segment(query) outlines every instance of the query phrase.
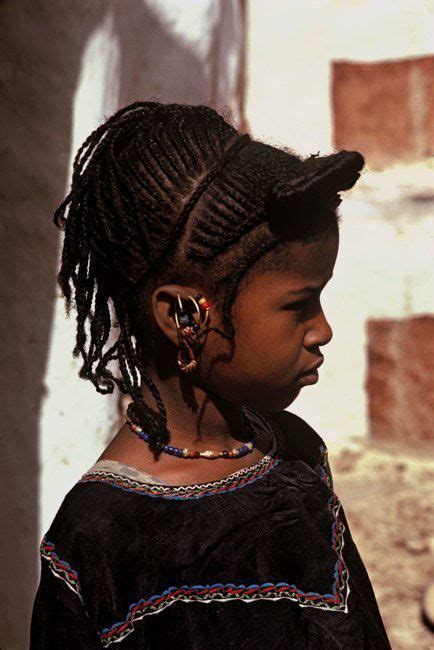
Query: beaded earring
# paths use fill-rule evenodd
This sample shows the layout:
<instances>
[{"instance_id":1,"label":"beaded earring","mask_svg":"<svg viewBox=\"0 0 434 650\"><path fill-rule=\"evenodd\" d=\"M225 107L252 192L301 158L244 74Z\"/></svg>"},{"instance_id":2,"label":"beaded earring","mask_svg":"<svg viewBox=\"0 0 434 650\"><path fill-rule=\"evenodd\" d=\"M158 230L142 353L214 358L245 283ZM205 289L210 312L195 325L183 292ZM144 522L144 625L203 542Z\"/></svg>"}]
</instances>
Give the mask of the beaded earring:
<instances>
[{"instance_id":1,"label":"beaded earring","mask_svg":"<svg viewBox=\"0 0 434 650\"><path fill-rule=\"evenodd\" d=\"M178 305L175 305L175 320L177 328L179 345L178 352L178 364L181 370L187 373L193 372L197 368L198 363L195 357L194 347L197 342L200 334L204 329L209 319L209 313L210 303L199 292L193 296L188 296L188 298L193 304L196 311L192 314L184 309L179 292L177 296Z\"/></svg>"}]
</instances>

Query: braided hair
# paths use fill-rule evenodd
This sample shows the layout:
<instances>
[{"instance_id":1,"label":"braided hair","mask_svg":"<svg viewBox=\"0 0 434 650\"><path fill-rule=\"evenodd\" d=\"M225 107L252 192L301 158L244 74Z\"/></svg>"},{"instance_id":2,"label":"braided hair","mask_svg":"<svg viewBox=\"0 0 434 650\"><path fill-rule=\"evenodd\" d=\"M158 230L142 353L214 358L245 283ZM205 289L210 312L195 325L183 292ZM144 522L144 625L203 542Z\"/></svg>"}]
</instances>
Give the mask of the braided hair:
<instances>
[{"instance_id":1,"label":"braided hair","mask_svg":"<svg viewBox=\"0 0 434 650\"><path fill-rule=\"evenodd\" d=\"M133 400L129 408L132 415L150 435L150 447L156 457L169 438L166 410L156 385L146 373L146 367L155 355L155 323L151 315L150 297L153 289L167 282L189 282L212 297L221 316L224 329L209 327L223 337L233 339L235 332L231 317L231 309L243 278L254 263L284 242L295 239L308 240L336 226L340 191L354 186L364 162L360 153L343 151L326 156L313 155L304 160L288 149L280 149L252 139L247 133L241 134L213 109L202 105L164 104L157 102L137 102L120 110L90 134L79 150L74 161L70 193L54 213L54 223L65 232L58 281L65 299L68 315L73 302L77 313L76 341L72 356L83 358L79 376L91 381L99 393L112 393L116 385ZM143 400L142 383L148 387L157 405L157 414ZM120 376L116 376L108 367L113 360L118 360ZM108 345L109 336L118 328L116 341Z\"/></svg>"}]
</instances>

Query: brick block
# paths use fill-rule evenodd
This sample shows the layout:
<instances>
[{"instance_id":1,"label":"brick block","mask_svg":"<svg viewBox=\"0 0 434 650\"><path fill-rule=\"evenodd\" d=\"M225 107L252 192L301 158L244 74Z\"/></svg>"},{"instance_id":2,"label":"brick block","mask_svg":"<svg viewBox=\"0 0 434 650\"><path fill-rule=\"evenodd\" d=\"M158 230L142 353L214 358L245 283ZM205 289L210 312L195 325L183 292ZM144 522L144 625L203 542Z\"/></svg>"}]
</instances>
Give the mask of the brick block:
<instances>
[{"instance_id":1,"label":"brick block","mask_svg":"<svg viewBox=\"0 0 434 650\"><path fill-rule=\"evenodd\" d=\"M424 315L400 320L367 320L368 346L368 372L366 386L368 396L370 433L374 438L411 444L434 439L434 316Z\"/></svg>"},{"instance_id":2,"label":"brick block","mask_svg":"<svg viewBox=\"0 0 434 650\"><path fill-rule=\"evenodd\" d=\"M334 144L339 149L355 149L364 154L370 167L374 169L381 169L396 162L407 163L430 157L434 152L434 55L409 59L368 63L337 61L332 64L332 94L334 133Z\"/></svg>"}]
</instances>

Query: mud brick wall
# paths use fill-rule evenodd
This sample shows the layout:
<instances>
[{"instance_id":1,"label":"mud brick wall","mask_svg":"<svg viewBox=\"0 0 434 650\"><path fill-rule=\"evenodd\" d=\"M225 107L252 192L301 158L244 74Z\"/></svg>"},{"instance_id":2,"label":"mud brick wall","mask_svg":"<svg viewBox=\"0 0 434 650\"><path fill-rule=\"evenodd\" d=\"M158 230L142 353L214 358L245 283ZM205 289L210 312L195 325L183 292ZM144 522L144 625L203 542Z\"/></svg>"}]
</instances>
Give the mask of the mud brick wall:
<instances>
[{"instance_id":1,"label":"mud brick wall","mask_svg":"<svg viewBox=\"0 0 434 650\"><path fill-rule=\"evenodd\" d=\"M427 315L401 319L372 319L367 322L368 344L368 374L366 386L368 394L370 433L375 438L411 444L432 440L434 435L434 377L433 370L434 348L434 316Z\"/></svg>"},{"instance_id":2,"label":"mud brick wall","mask_svg":"<svg viewBox=\"0 0 434 650\"><path fill-rule=\"evenodd\" d=\"M381 169L396 162L409 162L432 156L434 152L434 55L416 58L368 63L360 63L337 61L332 64L332 92L334 143L338 149L355 149L360 151L366 156L368 164L374 169Z\"/></svg>"}]
</instances>

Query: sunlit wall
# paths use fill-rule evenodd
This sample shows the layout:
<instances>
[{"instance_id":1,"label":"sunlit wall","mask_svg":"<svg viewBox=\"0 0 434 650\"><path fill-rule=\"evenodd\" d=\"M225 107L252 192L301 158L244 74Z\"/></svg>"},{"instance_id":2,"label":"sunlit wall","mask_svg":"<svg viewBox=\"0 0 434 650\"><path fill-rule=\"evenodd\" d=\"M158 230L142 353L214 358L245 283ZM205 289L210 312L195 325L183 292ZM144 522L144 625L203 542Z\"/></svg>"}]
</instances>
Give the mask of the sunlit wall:
<instances>
[{"instance_id":1,"label":"sunlit wall","mask_svg":"<svg viewBox=\"0 0 434 650\"><path fill-rule=\"evenodd\" d=\"M415 196L432 193L432 162L421 160L408 165L396 164L379 171L367 169L358 185L346 194L341 209L342 218L340 250L333 278L323 293L323 306L334 331L334 339L323 350L325 357L318 384L306 387L290 408L312 424L332 448L337 450L354 436L368 436L370 428L366 384L368 380L366 326L370 318L401 318L433 312L434 270L433 266L434 244L432 236L434 221L433 201L416 202ZM331 153L333 145L332 62L342 60L369 62L400 59L433 54L434 3L421 0L398 0L394 2L379 0L272 1L252 0L249 4L249 38L247 116L254 136L276 144L288 146L305 155L318 152Z\"/></svg>"}]
</instances>

